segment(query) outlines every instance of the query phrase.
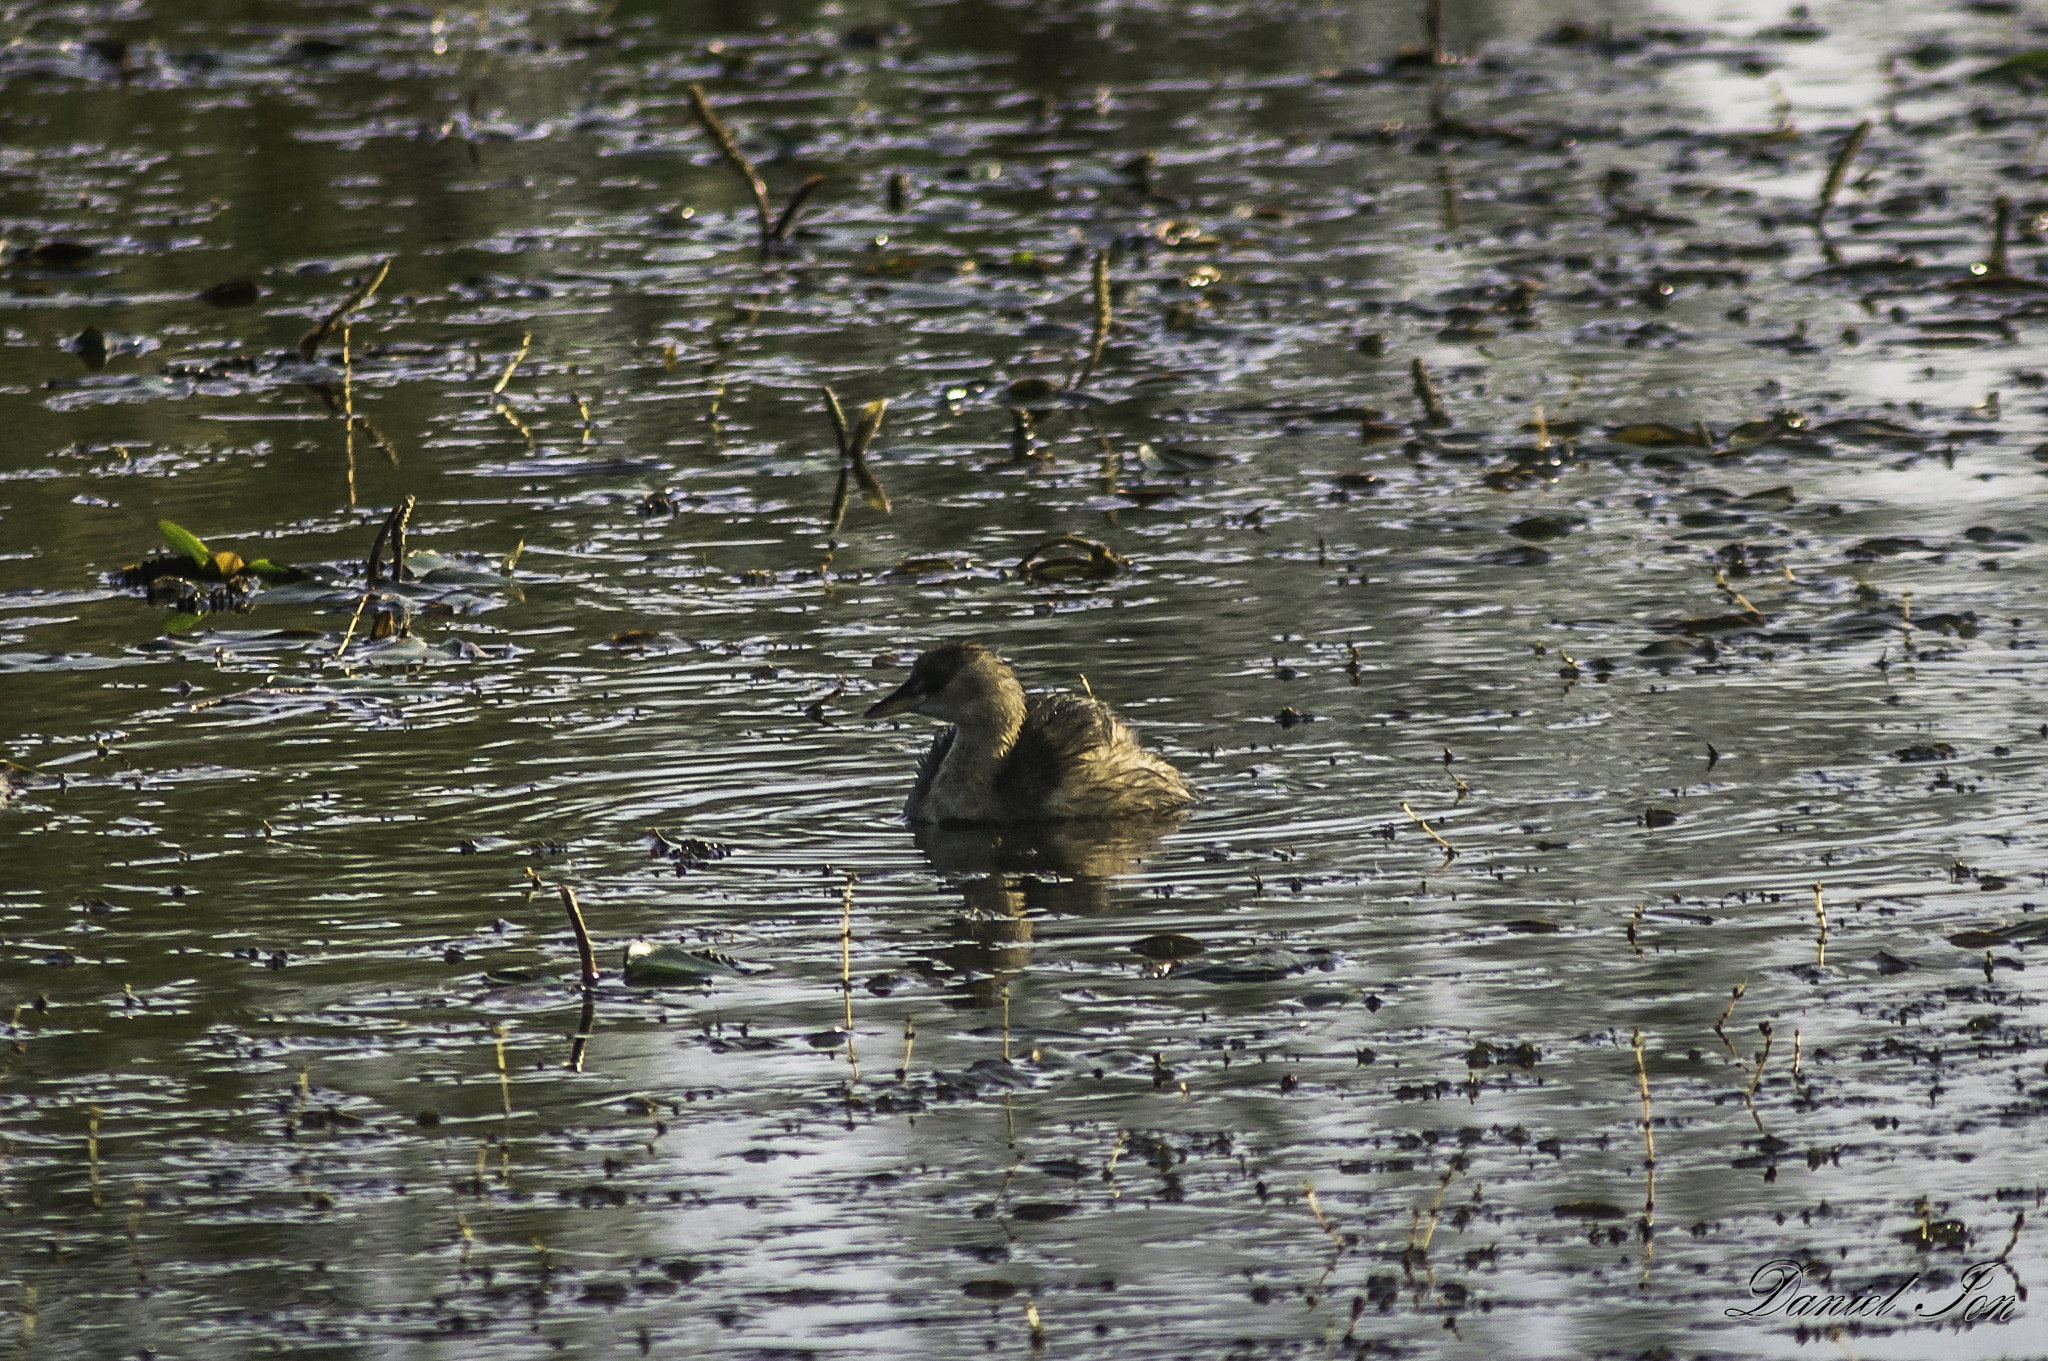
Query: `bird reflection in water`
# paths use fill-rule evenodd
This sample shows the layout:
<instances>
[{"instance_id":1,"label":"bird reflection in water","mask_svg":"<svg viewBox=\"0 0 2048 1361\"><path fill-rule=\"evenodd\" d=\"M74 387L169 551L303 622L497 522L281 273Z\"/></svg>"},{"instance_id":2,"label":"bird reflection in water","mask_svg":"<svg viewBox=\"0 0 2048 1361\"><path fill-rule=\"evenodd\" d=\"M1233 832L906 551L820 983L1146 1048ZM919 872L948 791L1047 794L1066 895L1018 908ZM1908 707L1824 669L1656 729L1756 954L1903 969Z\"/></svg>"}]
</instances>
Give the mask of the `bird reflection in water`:
<instances>
[{"instance_id":1,"label":"bird reflection in water","mask_svg":"<svg viewBox=\"0 0 2048 1361\"><path fill-rule=\"evenodd\" d=\"M913 828L917 845L961 894L963 911L948 924L948 943L931 954L929 968L960 988L958 1001L973 1008L999 1004L1007 978L1028 966L1036 918L1047 915L1104 916L1115 909L1114 889L1161 852L1165 835L1178 827L1177 819L1137 823L1051 824L956 827L925 824Z\"/></svg>"}]
</instances>

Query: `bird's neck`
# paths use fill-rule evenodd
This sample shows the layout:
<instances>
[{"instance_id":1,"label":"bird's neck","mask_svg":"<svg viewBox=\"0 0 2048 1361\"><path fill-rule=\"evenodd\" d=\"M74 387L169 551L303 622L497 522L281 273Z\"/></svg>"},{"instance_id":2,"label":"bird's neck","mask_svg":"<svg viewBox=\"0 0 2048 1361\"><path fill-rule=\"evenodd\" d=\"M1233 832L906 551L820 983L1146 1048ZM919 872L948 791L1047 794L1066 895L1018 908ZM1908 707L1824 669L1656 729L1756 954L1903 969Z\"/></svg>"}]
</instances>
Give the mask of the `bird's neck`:
<instances>
[{"instance_id":1,"label":"bird's neck","mask_svg":"<svg viewBox=\"0 0 2048 1361\"><path fill-rule=\"evenodd\" d=\"M954 736L927 800L941 819L979 821L1000 818L1004 813L997 790L997 779L1004 763L1015 747L1025 719L1026 705L1022 690L1013 677L1005 675L985 698L956 719Z\"/></svg>"},{"instance_id":2,"label":"bird's neck","mask_svg":"<svg viewBox=\"0 0 2048 1361\"><path fill-rule=\"evenodd\" d=\"M1026 702L1022 688L1013 676L1006 673L994 678L982 701L956 721L957 733L953 749L956 757L967 757L974 762L995 766L1007 757L1015 746L1026 716Z\"/></svg>"}]
</instances>

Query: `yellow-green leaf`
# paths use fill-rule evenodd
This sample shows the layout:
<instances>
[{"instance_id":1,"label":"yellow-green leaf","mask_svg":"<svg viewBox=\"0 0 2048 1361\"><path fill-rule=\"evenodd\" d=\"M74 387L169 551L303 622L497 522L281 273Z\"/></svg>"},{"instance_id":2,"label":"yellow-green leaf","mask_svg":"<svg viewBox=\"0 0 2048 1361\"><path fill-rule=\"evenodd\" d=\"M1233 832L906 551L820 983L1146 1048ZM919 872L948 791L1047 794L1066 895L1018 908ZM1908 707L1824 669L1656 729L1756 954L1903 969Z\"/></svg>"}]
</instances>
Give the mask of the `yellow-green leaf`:
<instances>
[{"instance_id":1,"label":"yellow-green leaf","mask_svg":"<svg viewBox=\"0 0 2048 1361\"><path fill-rule=\"evenodd\" d=\"M164 539L177 553L188 558L198 567L205 568L211 563L212 556L203 541L181 527L167 520L159 520L158 527Z\"/></svg>"}]
</instances>

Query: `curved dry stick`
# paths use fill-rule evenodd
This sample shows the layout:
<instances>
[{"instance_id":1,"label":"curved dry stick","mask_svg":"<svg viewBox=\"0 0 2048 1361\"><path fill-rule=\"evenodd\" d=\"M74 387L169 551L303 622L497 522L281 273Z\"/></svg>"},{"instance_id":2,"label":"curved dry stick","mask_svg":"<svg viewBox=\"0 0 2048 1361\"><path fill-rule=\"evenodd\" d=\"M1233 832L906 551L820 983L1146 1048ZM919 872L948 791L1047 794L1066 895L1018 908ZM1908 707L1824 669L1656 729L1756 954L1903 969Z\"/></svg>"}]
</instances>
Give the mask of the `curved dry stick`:
<instances>
[{"instance_id":1,"label":"curved dry stick","mask_svg":"<svg viewBox=\"0 0 2048 1361\"><path fill-rule=\"evenodd\" d=\"M561 899L567 914L578 947L581 971L582 986L586 989L593 987L601 977L591 940L573 889L566 884L558 885Z\"/></svg>"},{"instance_id":2,"label":"curved dry stick","mask_svg":"<svg viewBox=\"0 0 2048 1361\"><path fill-rule=\"evenodd\" d=\"M1069 386L1069 391L1078 391L1087 383L1098 365L1110 330L1112 318L1107 253L1099 250L1094 257L1092 274L1094 310L1094 322L1089 356L1080 373Z\"/></svg>"},{"instance_id":3,"label":"curved dry stick","mask_svg":"<svg viewBox=\"0 0 2048 1361\"><path fill-rule=\"evenodd\" d=\"M797 220L811 197L829 178L823 173L814 173L806 178L794 192L780 217L776 219L770 232L770 238L776 242L786 242L795 227Z\"/></svg>"},{"instance_id":4,"label":"curved dry stick","mask_svg":"<svg viewBox=\"0 0 2048 1361\"><path fill-rule=\"evenodd\" d=\"M1822 226L1846 177L1848 169L1873 127L1872 121L1865 119L1851 131L1833 158L1818 197L1814 223L1817 230Z\"/></svg>"},{"instance_id":5,"label":"curved dry stick","mask_svg":"<svg viewBox=\"0 0 2048 1361\"><path fill-rule=\"evenodd\" d=\"M747 183L755 203L761 246L765 252L774 236L774 218L765 183L753 165L739 149L730 132L711 107L700 86L693 82L687 88L694 112L700 124L715 143L729 167Z\"/></svg>"},{"instance_id":6,"label":"curved dry stick","mask_svg":"<svg viewBox=\"0 0 2048 1361\"><path fill-rule=\"evenodd\" d=\"M393 260L387 258L367 282L358 286L344 301L321 322L302 336L297 345L303 360L310 363L316 357L319 347L337 324L358 308L367 303L388 274Z\"/></svg>"}]
</instances>

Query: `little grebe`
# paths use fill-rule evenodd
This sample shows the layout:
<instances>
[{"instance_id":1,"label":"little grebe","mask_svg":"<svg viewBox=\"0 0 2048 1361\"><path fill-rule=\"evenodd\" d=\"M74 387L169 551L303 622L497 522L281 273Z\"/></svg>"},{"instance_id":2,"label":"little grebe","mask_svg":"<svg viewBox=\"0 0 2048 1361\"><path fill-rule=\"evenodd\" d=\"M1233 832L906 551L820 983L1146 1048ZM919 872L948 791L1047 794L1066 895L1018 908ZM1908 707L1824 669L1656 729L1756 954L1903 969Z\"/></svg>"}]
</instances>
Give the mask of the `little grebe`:
<instances>
[{"instance_id":1,"label":"little grebe","mask_svg":"<svg viewBox=\"0 0 2048 1361\"><path fill-rule=\"evenodd\" d=\"M938 735L923 761L904 811L911 822L948 824L1086 820L1158 820L1182 813L1196 798L1175 767L1141 748L1128 728L1095 699L1065 693L1027 696L1009 665L990 649L972 642L947 644L919 655L905 684L867 710L867 719L913 711L954 725Z\"/></svg>"}]
</instances>

